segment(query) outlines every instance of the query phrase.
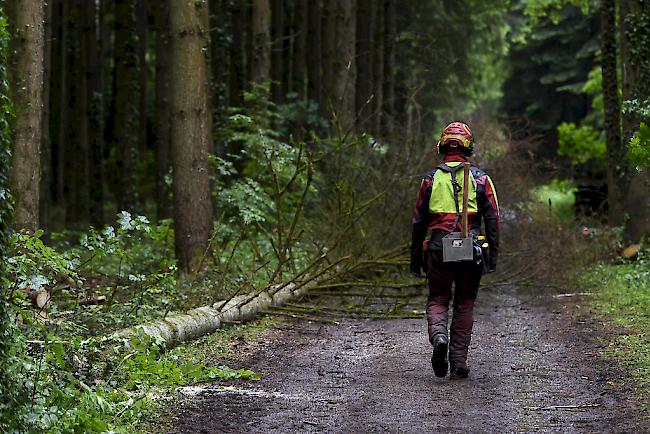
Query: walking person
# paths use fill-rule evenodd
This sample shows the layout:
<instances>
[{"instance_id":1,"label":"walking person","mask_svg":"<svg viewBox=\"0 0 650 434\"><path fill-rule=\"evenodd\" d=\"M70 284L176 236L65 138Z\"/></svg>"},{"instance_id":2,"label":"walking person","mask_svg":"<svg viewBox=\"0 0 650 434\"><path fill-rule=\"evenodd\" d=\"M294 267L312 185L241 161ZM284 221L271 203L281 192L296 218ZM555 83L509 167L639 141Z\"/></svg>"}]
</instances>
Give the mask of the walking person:
<instances>
[{"instance_id":1,"label":"walking person","mask_svg":"<svg viewBox=\"0 0 650 434\"><path fill-rule=\"evenodd\" d=\"M450 378L465 378L470 374L467 359L473 324L473 309L482 273L495 271L499 246L499 212L496 191L490 177L478 168L471 166L467 172L461 170L474 150L474 137L469 127L461 122L453 122L445 128L437 144L437 151L443 155L443 162L422 180L416 205L413 214L410 271L420 278L422 269L426 273L429 289L426 311L429 340L433 347L432 364L434 375L444 378L450 368ZM470 257L459 260L450 254L451 247L462 247L463 240L449 240L461 231L461 198L466 206L468 239L472 242ZM448 311L453 294L453 314L450 332L448 337ZM481 219L484 223L484 232L481 236ZM463 185L467 186L466 198L464 192ZM453 293L451 284L456 284ZM468 180L463 179L468 172ZM447 251L443 253L443 243Z\"/></svg>"}]
</instances>

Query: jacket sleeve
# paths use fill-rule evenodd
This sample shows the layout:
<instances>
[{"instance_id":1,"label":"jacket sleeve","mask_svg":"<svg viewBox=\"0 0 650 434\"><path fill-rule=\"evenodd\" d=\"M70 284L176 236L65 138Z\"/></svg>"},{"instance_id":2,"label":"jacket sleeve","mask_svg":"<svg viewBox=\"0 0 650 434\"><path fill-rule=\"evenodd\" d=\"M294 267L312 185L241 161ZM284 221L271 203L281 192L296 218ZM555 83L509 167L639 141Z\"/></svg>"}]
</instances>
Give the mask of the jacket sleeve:
<instances>
[{"instance_id":1,"label":"jacket sleeve","mask_svg":"<svg viewBox=\"0 0 650 434\"><path fill-rule=\"evenodd\" d=\"M496 191L493 183L489 176L485 175L485 186L484 193L478 197L480 207L484 222L487 241L489 245L489 263L488 265L490 269L496 269L499 249L499 240L500 220L498 202Z\"/></svg>"},{"instance_id":2,"label":"jacket sleeve","mask_svg":"<svg viewBox=\"0 0 650 434\"><path fill-rule=\"evenodd\" d=\"M422 180L419 191L417 202L413 212L412 223L412 232L411 253L414 254L421 253L422 249L422 244L425 239L428 227L430 222L430 218L428 210L428 206L431 194L432 180L430 175Z\"/></svg>"}]
</instances>

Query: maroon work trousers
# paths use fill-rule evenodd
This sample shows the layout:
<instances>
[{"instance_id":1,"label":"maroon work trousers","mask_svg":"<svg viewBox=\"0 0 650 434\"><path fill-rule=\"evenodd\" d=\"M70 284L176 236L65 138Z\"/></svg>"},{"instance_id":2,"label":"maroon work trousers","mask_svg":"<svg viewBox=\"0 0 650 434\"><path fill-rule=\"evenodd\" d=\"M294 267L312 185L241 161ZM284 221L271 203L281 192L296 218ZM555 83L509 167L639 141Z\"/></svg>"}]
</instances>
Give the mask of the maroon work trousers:
<instances>
[{"instance_id":1,"label":"maroon work trousers","mask_svg":"<svg viewBox=\"0 0 650 434\"><path fill-rule=\"evenodd\" d=\"M453 293L453 315L449 339L449 363L466 363L468 348L470 343L473 324L473 307L478 291L483 267L477 266L472 262L464 262L442 263L442 252L430 251L427 253L429 294L426 310L429 338L431 343L437 334L447 335L448 314L450 302L452 298L452 283L456 283Z\"/></svg>"}]
</instances>

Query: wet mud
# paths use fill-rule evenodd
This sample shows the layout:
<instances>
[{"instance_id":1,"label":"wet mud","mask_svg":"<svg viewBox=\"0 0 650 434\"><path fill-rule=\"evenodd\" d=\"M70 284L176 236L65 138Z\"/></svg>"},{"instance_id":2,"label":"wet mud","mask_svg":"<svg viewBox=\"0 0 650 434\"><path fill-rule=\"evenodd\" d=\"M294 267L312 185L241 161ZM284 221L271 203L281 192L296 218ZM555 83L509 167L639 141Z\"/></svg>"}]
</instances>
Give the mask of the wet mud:
<instances>
[{"instance_id":1,"label":"wet mud","mask_svg":"<svg viewBox=\"0 0 650 434\"><path fill-rule=\"evenodd\" d=\"M395 319L387 320L339 319L338 325L293 320L267 332L262 342L251 347L243 358L226 361L234 366L250 368L263 373L262 381L206 384L181 389L172 411L173 433L254 433L323 432L346 433L387 432L396 433L455 432L650 432L650 419L643 415L640 405L622 380L625 374L621 369L599 355L602 331L598 325L575 319L574 298L561 304L549 296L519 295L511 288L480 291L476 307L474 333L469 355L470 375L466 380L440 379L433 375L424 319Z\"/></svg>"}]
</instances>

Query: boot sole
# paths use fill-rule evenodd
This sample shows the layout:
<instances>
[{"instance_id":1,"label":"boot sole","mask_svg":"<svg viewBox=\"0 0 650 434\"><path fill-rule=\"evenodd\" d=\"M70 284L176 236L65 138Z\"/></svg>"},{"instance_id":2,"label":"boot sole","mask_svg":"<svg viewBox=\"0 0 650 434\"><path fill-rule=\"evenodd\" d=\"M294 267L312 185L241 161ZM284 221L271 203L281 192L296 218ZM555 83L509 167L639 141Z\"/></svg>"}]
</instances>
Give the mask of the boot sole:
<instances>
[{"instance_id":1,"label":"boot sole","mask_svg":"<svg viewBox=\"0 0 650 434\"><path fill-rule=\"evenodd\" d=\"M435 376L440 377L446 377L448 370L448 364L447 355L448 343L439 343L434 349L431 360L432 366Z\"/></svg>"}]
</instances>

